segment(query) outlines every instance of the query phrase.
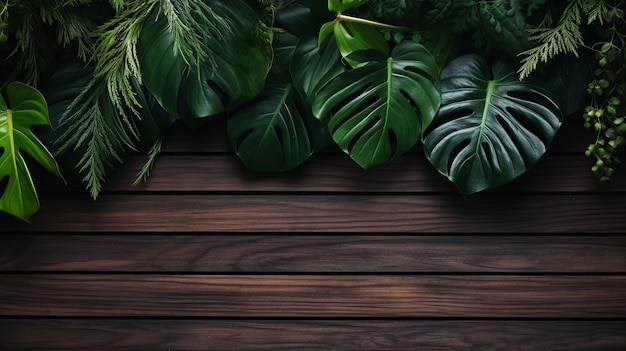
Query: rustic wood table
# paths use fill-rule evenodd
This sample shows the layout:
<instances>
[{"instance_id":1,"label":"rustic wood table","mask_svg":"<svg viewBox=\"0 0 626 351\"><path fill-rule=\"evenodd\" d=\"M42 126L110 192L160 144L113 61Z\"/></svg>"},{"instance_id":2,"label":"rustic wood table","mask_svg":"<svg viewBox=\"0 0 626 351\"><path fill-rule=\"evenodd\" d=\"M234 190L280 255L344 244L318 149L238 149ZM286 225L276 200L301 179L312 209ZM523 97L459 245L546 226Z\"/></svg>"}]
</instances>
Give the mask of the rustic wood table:
<instances>
[{"instance_id":1,"label":"rustic wood table","mask_svg":"<svg viewBox=\"0 0 626 351\"><path fill-rule=\"evenodd\" d=\"M320 350L625 351L626 343L626 169L619 168L611 184L599 184L589 170L591 160L581 155L589 138L577 119L566 122L547 154L529 173L504 187L463 198L452 185L433 170L418 148L387 165L364 171L336 150L323 151L295 171L276 174L253 174L244 170L223 136L224 125L214 121L195 131L175 125L165 139L163 151L147 183L134 187L130 185L146 158L141 152L129 155L124 165L111 174L100 197L94 202L82 188L66 185L42 173L36 175L42 207L27 224L2 213L0 221L0 350L299 350Z\"/></svg>"}]
</instances>

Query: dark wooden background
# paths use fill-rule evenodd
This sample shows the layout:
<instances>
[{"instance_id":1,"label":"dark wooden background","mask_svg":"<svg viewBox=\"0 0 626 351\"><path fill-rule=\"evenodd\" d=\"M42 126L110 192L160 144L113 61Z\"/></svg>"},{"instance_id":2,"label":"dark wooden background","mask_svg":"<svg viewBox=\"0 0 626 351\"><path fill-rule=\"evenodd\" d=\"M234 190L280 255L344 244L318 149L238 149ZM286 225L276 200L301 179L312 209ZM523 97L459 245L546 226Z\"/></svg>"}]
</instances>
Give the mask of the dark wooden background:
<instances>
[{"instance_id":1,"label":"dark wooden background","mask_svg":"<svg viewBox=\"0 0 626 351\"><path fill-rule=\"evenodd\" d=\"M435 172L418 149L384 166L364 171L335 149L325 150L294 171L277 174L255 174L245 171L225 140L223 122L211 122L196 131L175 125L166 136L163 151L146 185L130 186L146 157L142 152L134 153L110 176L100 197L94 202L80 186L68 186L46 174L35 172L43 206L28 225L1 213L0 258L0 350L315 350L622 351L626 350L626 169L619 168L611 184L599 184L590 173L591 160L582 155L590 136L573 116L563 126L547 155L527 174L508 185L463 199L451 183Z\"/></svg>"}]
</instances>

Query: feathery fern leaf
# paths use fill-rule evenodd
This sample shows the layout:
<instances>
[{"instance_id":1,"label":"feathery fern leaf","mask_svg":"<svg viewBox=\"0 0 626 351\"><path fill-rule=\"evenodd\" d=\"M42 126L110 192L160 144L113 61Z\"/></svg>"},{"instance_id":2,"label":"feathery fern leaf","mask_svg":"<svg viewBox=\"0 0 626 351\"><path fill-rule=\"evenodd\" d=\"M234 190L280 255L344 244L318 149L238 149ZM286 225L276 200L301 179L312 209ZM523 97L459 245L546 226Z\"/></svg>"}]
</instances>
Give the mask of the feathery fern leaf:
<instances>
[{"instance_id":1,"label":"feathery fern leaf","mask_svg":"<svg viewBox=\"0 0 626 351\"><path fill-rule=\"evenodd\" d=\"M530 31L531 34L530 39L536 41L537 45L519 54L523 57L522 64L518 72L521 80L535 71L540 63L545 63L558 55L568 53L578 56L578 50L580 46L584 44L583 36L581 30L585 17L587 20L585 24L590 24L596 22L602 24L603 18L608 9L606 0L573 0L568 2L566 6L563 10L557 23L553 27L550 20L547 20L537 28Z\"/></svg>"},{"instance_id":2,"label":"feathery fern leaf","mask_svg":"<svg viewBox=\"0 0 626 351\"><path fill-rule=\"evenodd\" d=\"M94 32L97 38L94 51L95 70L93 79L99 79L100 83L106 86L108 96L113 106L126 124L130 125L128 111L134 116L138 115L139 103L134 95L130 82L131 77L140 80L139 61L137 57L136 45L144 22L153 7L157 4L159 0L133 0L121 11L114 17Z\"/></svg>"},{"instance_id":3,"label":"feathery fern leaf","mask_svg":"<svg viewBox=\"0 0 626 351\"><path fill-rule=\"evenodd\" d=\"M55 153L55 157L69 150L84 149L84 153L76 166L84 176L83 180L93 199L98 197L108 171L123 162L122 156L125 150L133 148L133 143L127 126L122 121L109 98L106 85L101 77L91 81L69 105L65 114L56 129L63 131L56 141L61 144Z\"/></svg>"},{"instance_id":4,"label":"feathery fern leaf","mask_svg":"<svg viewBox=\"0 0 626 351\"><path fill-rule=\"evenodd\" d=\"M561 16L556 26L552 27L532 29L530 39L537 41L539 45L524 51L519 54L524 57L521 61L522 65L519 70L520 80L528 76L534 71L541 62L545 63L559 54L564 53L572 53L577 56L577 47L583 43L582 36L580 29L582 18L580 5L582 1L573 1L568 4Z\"/></svg>"},{"instance_id":5,"label":"feathery fern leaf","mask_svg":"<svg viewBox=\"0 0 626 351\"><path fill-rule=\"evenodd\" d=\"M143 182L146 182L155 163L156 163L157 157L161 151L162 144L163 140L163 137L158 137L153 143L148 153L148 159L141 169L138 173L136 178L132 185L136 186Z\"/></svg>"},{"instance_id":6,"label":"feathery fern leaf","mask_svg":"<svg viewBox=\"0 0 626 351\"><path fill-rule=\"evenodd\" d=\"M94 2L90 0L73 0L57 1L35 0L7 0L0 12L0 31L7 41L4 48L0 47L0 52L8 58L4 67L0 67L0 74L13 79L17 78L32 85L37 85L46 69L53 62L60 49L67 50L69 46L75 44L76 57L86 60L90 57L93 43L92 34L99 24L112 14L111 8L104 2ZM7 46L11 48L9 52L5 53Z\"/></svg>"}]
</instances>

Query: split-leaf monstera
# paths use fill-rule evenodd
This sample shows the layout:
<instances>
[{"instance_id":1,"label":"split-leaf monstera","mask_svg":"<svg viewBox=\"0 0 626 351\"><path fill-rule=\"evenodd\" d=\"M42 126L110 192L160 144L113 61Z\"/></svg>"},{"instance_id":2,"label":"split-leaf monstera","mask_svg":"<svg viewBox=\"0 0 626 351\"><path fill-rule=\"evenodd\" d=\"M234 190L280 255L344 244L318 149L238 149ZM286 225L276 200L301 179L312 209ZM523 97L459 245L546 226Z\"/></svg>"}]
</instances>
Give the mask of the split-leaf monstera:
<instances>
[{"instance_id":1,"label":"split-leaf monstera","mask_svg":"<svg viewBox=\"0 0 626 351\"><path fill-rule=\"evenodd\" d=\"M312 115L311 100L323 85L345 71L346 67L341 62L339 53L334 45L334 41L331 37L319 48L315 37L304 34L291 49L289 73L286 80L283 73L271 76L285 81L273 82L259 98L233 111L229 118L227 127L231 145L246 167L258 171L280 171L292 169L303 163L314 153L332 144L326 125ZM275 52L284 54L275 58L279 62L285 62L286 51L284 47L275 46ZM275 66L274 70L282 71L283 67Z\"/></svg>"},{"instance_id":2,"label":"split-leaf monstera","mask_svg":"<svg viewBox=\"0 0 626 351\"><path fill-rule=\"evenodd\" d=\"M0 209L25 221L29 221L30 217L39 210L39 201L31 175L23 153L29 156L40 164L47 170L60 177L62 176L52 155L37 137L33 133L30 128L34 126L49 125L48 107L44 98L38 90L26 84L19 82L10 82L6 88L6 101L0 94Z\"/></svg>"},{"instance_id":3,"label":"split-leaf monstera","mask_svg":"<svg viewBox=\"0 0 626 351\"><path fill-rule=\"evenodd\" d=\"M40 6L41 0L9 0L0 14L0 51L7 59L0 64L0 90L11 81L21 81L41 91L46 100L38 100L37 94L16 83L9 85L9 102L0 104L0 209L26 220L39 206L26 165L25 153L56 175L77 173L95 201L110 168L121 166L126 152L147 139L154 141L144 170L150 169L160 149L163 133L176 121L194 129L213 117L227 119L226 130L235 153L249 171L284 171L299 166L317 151L334 143L364 169L386 164L416 146L422 148L429 162L457 186L464 196L506 184L529 170L545 154L564 117L585 110L585 126L595 128L599 139L584 153L597 158L595 167L605 181L610 174L615 153L626 145L622 77L624 58L624 12L615 1L584 2L496 1L300 0L202 0L64 1L52 6ZM22 114L16 96L27 99L34 108ZM78 65L67 71L64 64L78 61L91 67L87 72ZM592 66L610 58L616 61L594 70ZM48 126L44 102L48 101L52 128ZM58 166L34 135L52 150ZM558 17L570 25L549 26ZM40 23L27 32L23 29L31 23ZM39 60L56 55L59 60ZM511 65L496 57L507 57Z\"/></svg>"},{"instance_id":4,"label":"split-leaf monstera","mask_svg":"<svg viewBox=\"0 0 626 351\"><path fill-rule=\"evenodd\" d=\"M439 78L437 64L426 48L414 42L405 41L394 48L390 57L384 61L374 61L341 74L322 88L313 100L313 111L316 116L327 123L333 138L339 147L364 169L389 162L414 147L420 140L423 130L428 127L440 104L440 96L436 86Z\"/></svg>"},{"instance_id":5,"label":"split-leaf monstera","mask_svg":"<svg viewBox=\"0 0 626 351\"><path fill-rule=\"evenodd\" d=\"M292 83L282 86L270 89L255 103L237 110L233 113L228 122L228 132L234 149L246 167L260 171L281 171L295 168L306 161L314 152L328 145L328 133L325 127L311 115L310 107L300 101L296 90Z\"/></svg>"},{"instance_id":6,"label":"split-leaf monstera","mask_svg":"<svg viewBox=\"0 0 626 351\"><path fill-rule=\"evenodd\" d=\"M502 185L516 178L528 170L543 156L561 124L562 116L552 93L537 85L519 80L515 68L502 60L498 60L490 67L482 56L475 54L468 54L451 61L442 71L440 85L442 105L431 126L425 133L423 142L425 154L438 171L449 179L466 195Z\"/></svg>"}]
</instances>

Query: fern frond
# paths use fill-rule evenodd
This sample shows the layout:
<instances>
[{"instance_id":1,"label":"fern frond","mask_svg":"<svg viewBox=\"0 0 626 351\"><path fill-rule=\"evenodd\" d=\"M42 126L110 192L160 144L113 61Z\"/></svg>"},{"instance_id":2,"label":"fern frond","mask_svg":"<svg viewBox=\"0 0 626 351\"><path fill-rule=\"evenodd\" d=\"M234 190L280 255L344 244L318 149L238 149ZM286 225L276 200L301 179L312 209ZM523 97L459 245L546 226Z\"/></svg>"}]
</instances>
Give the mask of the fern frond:
<instances>
[{"instance_id":1,"label":"fern frond","mask_svg":"<svg viewBox=\"0 0 626 351\"><path fill-rule=\"evenodd\" d=\"M582 21L582 15L585 5L586 0L577 0L569 3L563 12L557 24L553 27L532 29L530 39L537 41L538 45L519 54L524 57L521 61L521 66L518 71L520 80L526 78L537 68L540 63L545 63L557 55L567 53L571 53L578 56L578 46L584 44L580 28Z\"/></svg>"},{"instance_id":2,"label":"fern frond","mask_svg":"<svg viewBox=\"0 0 626 351\"><path fill-rule=\"evenodd\" d=\"M48 63L48 58L44 54L51 51L51 44L41 40L40 35L42 31L42 24L39 18L30 13L26 13L17 25L20 35L17 39L17 45L9 56L17 55L19 58L16 69L23 73L23 82L37 87L40 70Z\"/></svg>"},{"instance_id":3,"label":"fern frond","mask_svg":"<svg viewBox=\"0 0 626 351\"><path fill-rule=\"evenodd\" d=\"M110 20L98 28L95 32L97 39L95 45L93 58L95 62L95 71L93 76L97 79L102 78L106 87L110 99L117 112L127 125L130 126L129 113L134 117L139 115L140 104L137 100L131 87L130 81L133 77L141 82L141 76L136 48L136 44L144 22L159 0L133 0L126 2L127 7L118 13Z\"/></svg>"},{"instance_id":4,"label":"fern frond","mask_svg":"<svg viewBox=\"0 0 626 351\"><path fill-rule=\"evenodd\" d=\"M149 175L153 167L156 162L157 156L160 154L162 145L163 136L156 138L148 154L148 159L139 172L135 180L132 184L132 186L136 186L142 182L146 182Z\"/></svg>"},{"instance_id":5,"label":"fern frond","mask_svg":"<svg viewBox=\"0 0 626 351\"><path fill-rule=\"evenodd\" d=\"M66 1L60 5L47 3L40 7L40 14L43 22L55 28L57 36L57 43L66 46L73 42L77 42L77 56L86 61L91 56L94 44L92 34L97 27L99 23L97 19L102 13L92 18L89 16L85 16L85 12L86 8L83 6L79 7L78 5L88 5L91 1L84 0L82 1ZM96 11L102 12L99 8Z\"/></svg>"},{"instance_id":6,"label":"fern frond","mask_svg":"<svg viewBox=\"0 0 626 351\"><path fill-rule=\"evenodd\" d=\"M36 86L42 73L53 59L59 48L64 47L71 43L76 43L77 56L85 61L90 56L92 48L92 32L101 21L112 13L108 7L98 2L93 4L91 0L71 0L57 1L35 0L6 0L0 14L0 26L4 26L9 35L16 41L7 56L16 62L14 66L10 67L19 79L32 85Z\"/></svg>"},{"instance_id":7,"label":"fern frond","mask_svg":"<svg viewBox=\"0 0 626 351\"><path fill-rule=\"evenodd\" d=\"M207 43L217 40L225 40L228 34L232 34L229 24L202 0L189 0L185 1L175 0L161 0L161 4L160 8L161 12L166 18L169 25L169 29L174 36L175 48L192 71L199 72L201 65L205 64L213 68L215 64L210 54L212 49Z\"/></svg>"},{"instance_id":8,"label":"fern frond","mask_svg":"<svg viewBox=\"0 0 626 351\"><path fill-rule=\"evenodd\" d=\"M72 102L68 107L57 128L63 132L55 142L60 145L56 152L57 156L71 149L85 148L85 152L76 166L84 176L83 180L93 199L97 198L105 181L107 170L114 168L116 164L122 163L122 156L128 148L133 148L133 143L127 129L117 114L110 101L106 89L106 84L100 79L90 80L90 82Z\"/></svg>"},{"instance_id":9,"label":"fern frond","mask_svg":"<svg viewBox=\"0 0 626 351\"><path fill-rule=\"evenodd\" d=\"M584 3L585 7L583 10L587 15L587 24L593 23L597 21L601 26L603 23L605 14L608 12L608 8L607 4L605 0L589 0Z\"/></svg>"},{"instance_id":10,"label":"fern frond","mask_svg":"<svg viewBox=\"0 0 626 351\"><path fill-rule=\"evenodd\" d=\"M117 12L121 12L124 8L128 8L127 7L128 0L109 0L110 6Z\"/></svg>"}]
</instances>

